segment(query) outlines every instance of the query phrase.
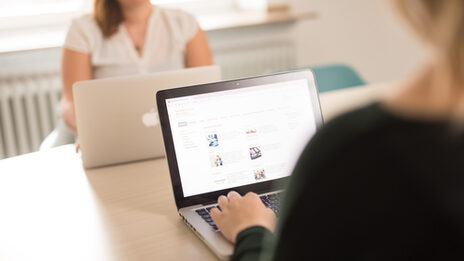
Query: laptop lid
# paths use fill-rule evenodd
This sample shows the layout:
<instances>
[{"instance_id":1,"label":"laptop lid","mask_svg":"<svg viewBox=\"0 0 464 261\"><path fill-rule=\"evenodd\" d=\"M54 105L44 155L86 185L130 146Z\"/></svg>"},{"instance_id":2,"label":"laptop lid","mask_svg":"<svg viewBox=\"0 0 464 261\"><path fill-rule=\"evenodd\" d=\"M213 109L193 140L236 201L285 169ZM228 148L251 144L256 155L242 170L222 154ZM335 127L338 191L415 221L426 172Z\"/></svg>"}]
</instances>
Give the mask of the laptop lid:
<instances>
[{"instance_id":1,"label":"laptop lid","mask_svg":"<svg viewBox=\"0 0 464 261\"><path fill-rule=\"evenodd\" d=\"M218 81L221 79L221 69L216 66L209 66L173 71L169 71L142 75L85 81L74 84L73 89L79 143L84 167L89 168L159 157L164 155L161 133L154 104L154 96L157 91L164 89Z\"/></svg>"},{"instance_id":2,"label":"laptop lid","mask_svg":"<svg viewBox=\"0 0 464 261\"><path fill-rule=\"evenodd\" d=\"M315 81L311 71L307 70L239 80L229 81L161 91L157 92L157 104L174 194L178 209L194 205L214 202L220 194L224 194L233 189L242 194L251 191L259 193L268 192L281 188L292 171L299 156L309 140L323 123Z\"/></svg>"}]
</instances>

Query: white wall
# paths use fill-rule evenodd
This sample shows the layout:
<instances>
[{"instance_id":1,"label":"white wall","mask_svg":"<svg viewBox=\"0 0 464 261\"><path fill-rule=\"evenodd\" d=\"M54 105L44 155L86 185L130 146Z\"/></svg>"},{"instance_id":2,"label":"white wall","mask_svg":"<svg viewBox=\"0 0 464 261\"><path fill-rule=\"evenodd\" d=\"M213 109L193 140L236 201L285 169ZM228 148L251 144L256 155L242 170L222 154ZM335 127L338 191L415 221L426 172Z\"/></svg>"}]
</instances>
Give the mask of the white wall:
<instances>
[{"instance_id":1,"label":"white wall","mask_svg":"<svg viewBox=\"0 0 464 261\"><path fill-rule=\"evenodd\" d=\"M313 20L300 22L295 29L295 36L297 40L299 51L299 58L298 62L300 66L318 64L325 64L339 62L347 63L355 67L368 82L379 82L397 80L411 73L425 58L425 52L418 41L405 24L395 13L393 6L386 0L293 0L293 10L313 10L317 12L319 17Z\"/></svg>"}]
</instances>

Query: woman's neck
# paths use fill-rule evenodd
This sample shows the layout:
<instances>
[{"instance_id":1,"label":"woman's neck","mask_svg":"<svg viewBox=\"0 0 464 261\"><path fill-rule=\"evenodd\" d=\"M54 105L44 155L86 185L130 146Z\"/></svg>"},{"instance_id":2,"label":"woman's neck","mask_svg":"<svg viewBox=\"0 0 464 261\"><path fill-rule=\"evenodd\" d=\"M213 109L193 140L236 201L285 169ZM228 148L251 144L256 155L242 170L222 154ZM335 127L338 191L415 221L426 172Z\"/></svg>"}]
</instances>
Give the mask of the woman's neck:
<instances>
[{"instance_id":1,"label":"woman's neck","mask_svg":"<svg viewBox=\"0 0 464 261\"><path fill-rule=\"evenodd\" d=\"M392 97L386 102L386 106L397 113L416 118L435 119L439 119L464 118L464 84L458 83L452 76L446 63L435 60L427 65L418 73L408 81L404 83L404 87L403 91Z\"/></svg>"},{"instance_id":2,"label":"woman's neck","mask_svg":"<svg viewBox=\"0 0 464 261\"><path fill-rule=\"evenodd\" d=\"M145 24L151 15L153 6L151 5L150 1L146 1L144 2L139 4L129 5L123 5L121 6L124 19L125 24Z\"/></svg>"}]
</instances>

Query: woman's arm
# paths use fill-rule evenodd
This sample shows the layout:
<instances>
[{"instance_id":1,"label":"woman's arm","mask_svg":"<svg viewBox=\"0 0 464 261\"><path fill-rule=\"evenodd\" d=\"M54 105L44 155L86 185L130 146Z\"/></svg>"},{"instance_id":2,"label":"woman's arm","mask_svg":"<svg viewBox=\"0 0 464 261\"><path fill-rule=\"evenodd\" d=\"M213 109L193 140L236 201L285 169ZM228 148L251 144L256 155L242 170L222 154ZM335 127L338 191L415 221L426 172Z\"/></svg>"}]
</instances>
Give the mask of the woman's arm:
<instances>
[{"instance_id":1,"label":"woman's arm","mask_svg":"<svg viewBox=\"0 0 464 261\"><path fill-rule=\"evenodd\" d=\"M62 72L61 70L62 78L62 98L61 102L62 110L62 117L67 126L71 128L77 134L77 129L75 115L72 87L73 84L78 81L88 80L92 79L92 73L90 55L88 54L75 51L64 48L62 56Z\"/></svg>"},{"instance_id":2,"label":"woman's arm","mask_svg":"<svg viewBox=\"0 0 464 261\"><path fill-rule=\"evenodd\" d=\"M212 65L212 57L207 38L206 34L203 30L199 29L196 35L187 43L185 56L186 62L186 67L195 67Z\"/></svg>"},{"instance_id":3,"label":"woman's arm","mask_svg":"<svg viewBox=\"0 0 464 261\"><path fill-rule=\"evenodd\" d=\"M276 217L273 211L265 206L257 194L250 192L243 196L234 191L230 191L227 196L222 195L218 199L218 203L221 210L214 208L211 211L211 216L214 221L225 237L231 242L235 243L238 234L245 229L256 226L260 226L272 231L274 231Z\"/></svg>"},{"instance_id":4,"label":"woman's arm","mask_svg":"<svg viewBox=\"0 0 464 261\"><path fill-rule=\"evenodd\" d=\"M211 211L211 216L223 235L230 241L235 243L235 247L234 254L231 260L236 261L246 261L257 260L264 250L263 248L266 244L263 242L273 243L273 236L272 231L274 231L276 218L273 211L265 206L257 194L249 192L243 197L235 191L230 191L227 196L219 196L218 201L220 209L214 207Z\"/></svg>"}]
</instances>

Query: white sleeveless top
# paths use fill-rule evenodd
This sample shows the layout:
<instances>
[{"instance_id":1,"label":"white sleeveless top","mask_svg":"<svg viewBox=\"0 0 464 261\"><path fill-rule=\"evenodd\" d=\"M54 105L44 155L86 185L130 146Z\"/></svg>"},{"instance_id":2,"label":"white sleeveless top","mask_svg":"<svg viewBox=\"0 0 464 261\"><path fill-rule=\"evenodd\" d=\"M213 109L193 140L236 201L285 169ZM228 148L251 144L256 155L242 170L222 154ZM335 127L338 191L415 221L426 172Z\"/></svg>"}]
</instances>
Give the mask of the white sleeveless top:
<instances>
[{"instance_id":1,"label":"white sleeveless top","mask_svg":"<svg viewBox=\"0 0 464 261\"><path fill-rule=\"evenodd\" d=\"M73 20L67 34L65 42L63 47L72 50L90 54L94 79L117 76L148 73L158 71L173 70L185 68L185 48L187 43L195 36L199 29L198 24L194 17L189 14L179 10L175 10L163 9L155 6L149 19L143 50L141 56L137 53L128 33L125 26L121 24L118 31L108 39L105 39L96 22L91 14L84 15Z\"/></svg>"}]
</instances>

